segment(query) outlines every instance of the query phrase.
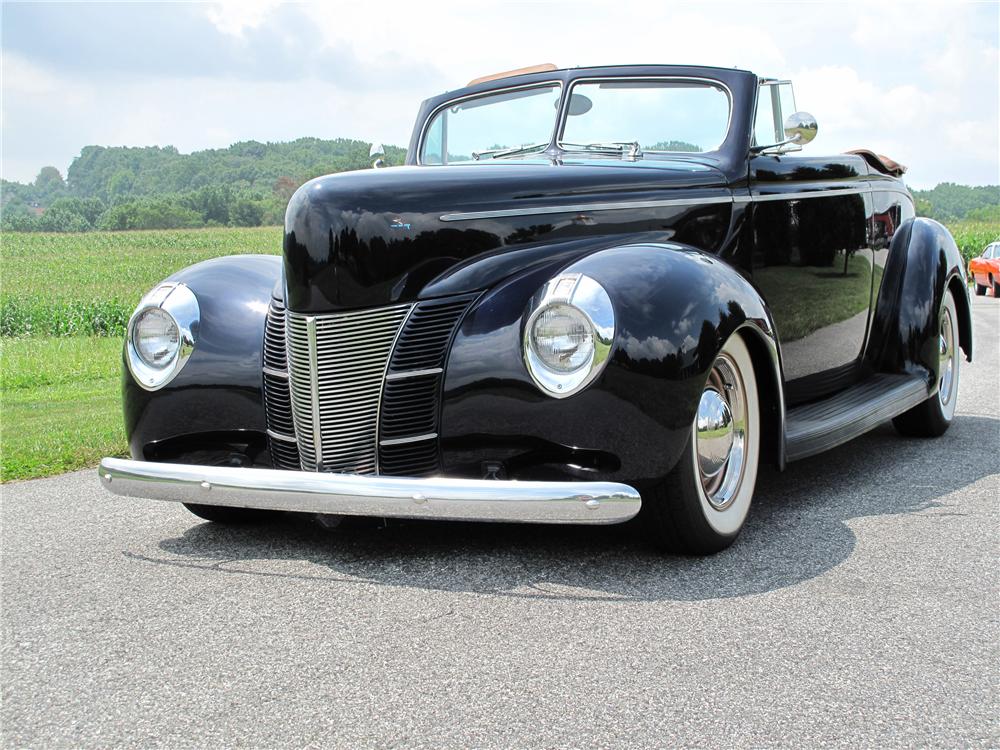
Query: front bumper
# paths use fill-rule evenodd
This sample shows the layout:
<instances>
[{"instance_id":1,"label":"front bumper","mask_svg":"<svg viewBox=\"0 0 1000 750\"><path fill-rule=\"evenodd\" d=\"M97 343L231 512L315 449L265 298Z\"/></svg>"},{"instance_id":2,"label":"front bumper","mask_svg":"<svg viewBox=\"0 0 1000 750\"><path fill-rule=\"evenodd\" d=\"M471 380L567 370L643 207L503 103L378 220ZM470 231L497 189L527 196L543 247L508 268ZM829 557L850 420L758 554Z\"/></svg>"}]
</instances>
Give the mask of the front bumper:
<instances>
[{"instance_id":1,"label":"front bumper","mask_svg":"<svg viewBox=\"0 0 1000 750\"><path fill-rule=\"evenodd\" d=\"M641 506L640 494L628 485L609 482L550 482L368 476L277 470L203 466L104 458L99 467L100 479L105 488L116 495L209 505L313 513L384 517L539 523L608 524L624 522L637 514Z\"/></svg>"}]
</instances>

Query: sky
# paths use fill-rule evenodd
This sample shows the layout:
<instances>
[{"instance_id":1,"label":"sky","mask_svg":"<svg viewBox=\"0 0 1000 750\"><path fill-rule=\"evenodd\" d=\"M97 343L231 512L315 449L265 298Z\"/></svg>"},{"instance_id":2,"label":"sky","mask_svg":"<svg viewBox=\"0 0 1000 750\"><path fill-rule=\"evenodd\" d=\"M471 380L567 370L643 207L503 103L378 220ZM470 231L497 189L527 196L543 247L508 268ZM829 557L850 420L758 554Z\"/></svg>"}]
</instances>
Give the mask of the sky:
<instances>
[{"instance_id":1,"label":"sky","mask_svg":"<svg viewBox=\"0 0 1000 750\"><path fill-rule=\"evenodd\" d=\"M745 69L794 81L797 107L816 115L820 133L805 153L821 155L865 146L908 165L907 182L918 189L948 181L971 184L1000 184L1000 53L1000 3L907 3L884 0L855 3L589 2L512 3L476 2L279 3L266 0L214 3L3 3L0 20L0 171L5 179L31 181L43 165L54 165L63 173L85 145L174 146L183 152L223 147L242 140L285 141L303 137L346 137L406 146L420 101L486 74L549 61L561 67L639 63L705 64Z\"/></svg>"}]
</instances>

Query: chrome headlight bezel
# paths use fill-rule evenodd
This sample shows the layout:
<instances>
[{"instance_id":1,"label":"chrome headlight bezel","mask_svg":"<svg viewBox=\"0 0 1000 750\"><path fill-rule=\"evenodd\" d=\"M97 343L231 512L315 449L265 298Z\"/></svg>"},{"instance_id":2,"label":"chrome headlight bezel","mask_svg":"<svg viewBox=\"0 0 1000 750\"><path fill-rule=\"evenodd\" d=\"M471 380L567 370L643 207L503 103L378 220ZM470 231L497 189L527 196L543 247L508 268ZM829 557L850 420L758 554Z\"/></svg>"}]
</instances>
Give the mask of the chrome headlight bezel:
<instances>
[{"instance_id":1,"label":"chrome headlight bezel","mask_svg":"<svg viewBox=\"0 0 1000 750\"><path fill-rule=\"evenodd\" d=\"M615 318L613 305L605 289L595 279L580 273L562 273L548 281L530 301L522 337L522 354L527 371L537 387L547 395L561 399L576 394L588 386L603 370L610 355L615 335ZM589 325L593 343L593 350L588 360L572 371L560 371L551 367L537 354L533 345L536 323L545 310L564 305L575 309Z\"/></svg>"},{"instance_id":2,"label":"chrome headlight bezel","mask_svg":"<svg viewBox=\"0 0 1000 750\"><path fill-rule=\"evenodd\" d=\"M176 377L188 360L195 347L200 325L200 309L196 296L184 283L165 283L159 285L142 299L128 321L125 346L126 360L130 373L137 384L147 391L154 391L163 387ZM159 309L171 318L178 331L178 345L171 357L161 366L153 366L146 362L135 348L134 339L135 328L145 313L152 309Z\"/></svg>"}]
</instances>

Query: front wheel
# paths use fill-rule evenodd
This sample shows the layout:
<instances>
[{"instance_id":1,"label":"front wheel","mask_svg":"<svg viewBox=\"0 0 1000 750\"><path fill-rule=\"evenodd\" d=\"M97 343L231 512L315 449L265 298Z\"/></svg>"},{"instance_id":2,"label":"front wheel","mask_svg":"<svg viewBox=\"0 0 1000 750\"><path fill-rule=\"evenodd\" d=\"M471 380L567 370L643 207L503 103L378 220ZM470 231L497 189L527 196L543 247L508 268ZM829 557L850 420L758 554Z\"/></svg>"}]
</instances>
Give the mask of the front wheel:
<instances>
[{"instance_id":1,"label":"front wheel","mask_svg":"<svg viewBox=\"0 0 1000 750\"><path fill-rule=\"evenodd\" d=\"M975 282L975 294L978 296L985 296L987 291L987 285Z\"/></svg>"},{"instance_id":2,"label":"front wheel","mask_svg":"<svg viewBox=\"0 0 1000 750\"><path fill-rule=\"evenodd\" d=\"M649 515L646 522L654 543L662 549L687 554L706 555L718 552L731 545L740 532L748 514L756 480L760 451L760 408L757 386L750 353L739 334L730 337L714 362L703 390L687 444L678 464L662 483L650 491Z\"/></svg>"},{"instance_id":3,"label":"front wheel","mask_svg":"<svg viewBox=\"0 0 1000 750\"><path fill-rule=\"evenodd\" d=\"M935 394L893 420L896 430L902 435L910 437L938 437L946 431L953 420L957 401L960 376L960 359L958 320L954 297L947 292L939 316L939 337L938 341L939 363L938 389Z\"/></svg>"}]
</instances>

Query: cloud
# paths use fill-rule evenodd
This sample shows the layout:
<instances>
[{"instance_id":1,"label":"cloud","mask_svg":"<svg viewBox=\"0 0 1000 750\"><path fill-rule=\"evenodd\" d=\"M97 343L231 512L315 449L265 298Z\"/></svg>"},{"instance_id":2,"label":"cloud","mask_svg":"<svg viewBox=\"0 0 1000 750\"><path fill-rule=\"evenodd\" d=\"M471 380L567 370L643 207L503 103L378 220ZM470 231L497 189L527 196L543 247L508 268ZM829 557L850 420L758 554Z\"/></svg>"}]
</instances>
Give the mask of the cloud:
<instances>
[{"instance_id":1,"label":"cloud","mask_svg":"<svg viewBox=\"0 0 1000 750\"><path fill-rule=\"evenodd\" d=\"M58 77L35 65L28 60L13 54L4 53L2 57L3 91L5 95L43 96L53 94L57 89L60 82Z\"/></svg>"},{"instance_id":2,"label":"cloud","mask_svg":"<svg viewBox=\"0 0 1000 750\"><path fill-rule=\"evenodd\" d=\"M208 4L5 4L2 12L4 175L30 180L46 162L64 169L84 144L172 144L183 150L227 145L222 139L288 140L303 136L351 136L406 145L419 101L486 73L550 61L562 66L626 63L694 63L741 67L794 80L799 106L817 115L821 135L807 153L835 152L857 146L870 147L909 164L912 185L929 186L941 181L992 183L999 181L997 4L914 5L879 4L810 4L807 12L784 12L784 5L577 2L522 5L471 0L460 4L382 2L377 8L357 3L288 4L262 0Z\"/></svg>"},{"instance_id":3,"label":"cloud","mask_svg":"<svg viewBox=\"0 0 1000 750\"><path fill-rule=\"evenodd\" d=\"M429 65L417 59L404 59L392 55L358 56L357 51L367 49L344 41L331 45L324 26L318 25L311 6L262 2L210 5L146 3L58 5L54 4L13 4L4 6L3 48L38 67L70 79L85 79L101 83L187 77L196 85L207 79L240 79L257 82L284 81L300 84L316 79L336 81L340 87L349 90L375 85L392 90L426 81ZM156 91L150 91L146 97L152 99Z\"/></svg>"},{"instance_id":4,"label":"cloud","mask_svg":"<svg viewBox=\"0 0 1000 750\"><path fill-rule=\"evenodd\" d=\"M840 152L864 146L910 166L907 180L917 187L927 187L946 180L984 184L1000 181L1000 138L997 133L997 84L994 63L993 72L976 70L968 75L981 77L977 92L955 92L968 86L968 81L960 82L956 73L939 83L923 75L916 76L914 83L885 87L865 78L852 66L831 66L800 70L793 75L798 106L814 113L820 125L820 134L810 150Z\"/></svg>"},{"instance_id":5,"label":"cloud","mask_svg":"<svg viewBox=\"0 0 1000 750\"><path fill-rule=\"evenodd\" d=\"M280 3L276 0L228 0L224 2L216 2L205 6L204 11L210 21L221 33L242 38L246 29L257 29L267 17Z\"/></svg>"}]
</instances>

